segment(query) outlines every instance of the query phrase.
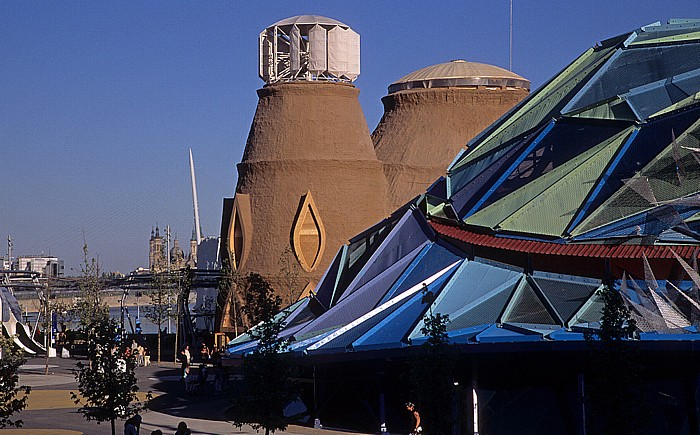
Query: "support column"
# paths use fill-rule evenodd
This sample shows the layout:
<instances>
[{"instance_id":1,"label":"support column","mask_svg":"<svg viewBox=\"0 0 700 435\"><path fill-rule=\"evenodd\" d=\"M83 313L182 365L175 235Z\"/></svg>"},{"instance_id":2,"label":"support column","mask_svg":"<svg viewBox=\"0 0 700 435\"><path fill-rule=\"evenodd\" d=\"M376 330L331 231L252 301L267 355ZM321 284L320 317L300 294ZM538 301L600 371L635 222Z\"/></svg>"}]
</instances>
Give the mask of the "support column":
<instances>
[{"instance_id":1,"label":"support column","mask_svg":"<svg viewBox=\"0 0 700 435\"><path fill-rule=\"evenodd\" d=\"M585 377L583 373L578 373L578 392L577 396L578 400L579 416L578 431L579 435L586 435L586 420L585 397Z\"/></svg>"}]
</instances>

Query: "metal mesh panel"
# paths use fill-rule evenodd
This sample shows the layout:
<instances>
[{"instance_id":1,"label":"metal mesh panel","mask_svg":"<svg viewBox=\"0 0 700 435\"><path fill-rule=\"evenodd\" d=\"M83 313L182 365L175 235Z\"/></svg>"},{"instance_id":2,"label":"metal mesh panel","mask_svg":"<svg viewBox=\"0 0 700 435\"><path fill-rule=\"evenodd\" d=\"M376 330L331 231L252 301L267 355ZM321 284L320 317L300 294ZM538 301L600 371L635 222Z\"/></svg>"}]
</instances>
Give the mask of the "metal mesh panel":
<instances>
[{"instance_id":1,"label":"metal mesh panel","mask_svg":"<svg viewBox=\"0 0 700 435\"><path fill-rule=\"evenodd\" d=\"M548 278L541 276L532 277L562 319L566 322L573 316L598 288L601 283L589 282L578 282L561 279Z\"/></svg>"},{"instance_id":2,"label":"metal mesh panel","mask_svg":"<svg viewBox=\"0 0 700 435\"><path fill-rule=\"evenodd\" d=\"M463 216L479 198L482 193L490 187L491 183L500 175L517 156L517 153L523 149L530 141L536 132L534 132L512 142L510 146L502 148L458 172L449 175L450 187L450 200L459 216Z\"/></svg>"},{"instance_id":3,"label":"metal mesh panel","mask_svg":"<svg viewBox=\"0 0 700 435\"><path fill-rule=\"evenodd\" d=\"M683 73L694 70L700 67L700 44L693 43L670 46L628 49L623 51L618 57L612 60L610 65L600 77L579 95L572 99L571 109L576 110L625 93L630 89Z\"/></svg>"},{"instance_id":4,"label":"metal mesh panel","mask_svg":"<svg viewBox=\"0 0 700 435\"><path fill-rule=\"evenodd\" d=\"M2 322L9 322L10 318L10 310L9 306L5 301L4 294L6 290L5 288L0 288L0 305L2 308Z\"/></svg>"},{"instance_id":5,"label":"metal mesh panel","mask_svg":"<svg viewBox=\"0 0 700 435\"><path fill-rule=\"evenodd\" d=\"M381 321L393 313L401 305L395 305L379 313L336 338L332 340L328 343L322 346L321 350L327 350L341 348L346 348ZM418 298L418 299L420 303L420 298Z\"/></svg>"},{"instance_id":6,"label":"metal mesh panel","mask_svg":"<svg viewBox=\"0 0 700 435\"><path fill-rule=\"evenodd\" d=\"M528 183L553 170L573 158L618 134L625 129L628 125L616 123L607 123L585 124L571 120L561 120L555 124L554 128L541 140L536 149L531 152L497 189L484 205L484 207L508 195Z\"/></svg>"},{"instance_id":7,"label":"metal mesh panel","mask_svg":"<svg viewBox=\"0 0 700 435\"><path fill-rule=\"evenodd\" d=\"M599 296L595 295L593 301L582 311L577 315L578 323L590 323L599 322L601 318L604 305L603 301Z\"/></svg>"},{"instance_id":8,"label":"metal mesh panel","mask_svg":"<svg viewBox=\"0 0 700 435\"><path fill-rule=\"evenodd\" d=\"M12 294L6 287L0 287L0 297L2 297L3 317L3 321L9 321L9 312L11 312L17 320L22 320L22 314L21 309L17 300ZM8 309L7 315L7 319L5 319L5 313Z\"/></svg>"},{"instance_id":9,"label":"metal mesh panel","mask_svg":"<svg viewBox=\"0 0 700 435\"><path fill-rule=\"evenodd\" d=\"M451 321L448 325L447 330L452 331L482 324L488 324L497 322L499 317L512 293L515 284L504 288L473 308L451 319Z\"/></svg>"},{"instance_id":10,"label":"metal mesh panel","mask_svg":"<svg viewBox=\"0 0 700 435\"><path fill-rule=\"evenodd\" d=\"M403 271L420 249L420 246L411 254L392 265L363 286L359 288L341 300L320 317L314 321L302 330L300 334L306 334L309 332L346 324L367 313L376 307L379 302L393 283Z\"/></svg>"},{"instance_id":11,"label":"metal mesh panel","mask_svg":"<svg viewBox=\"0 0 700 435\"><path fill-rule=\"evenodd\" d=\"M673 303L681 312L685 318L689 319L691 324L696 325L700 322L700 299L698 299L698 293L696 289L692 288L690 290L684 291L670 283L667 283L666 288L670 298Z\"/></svg>"},{"instance_id":12,"label":"metal mesh panel","mask_svg":"<svg viewBox=\"0 0 700 435\"><path fill-rule=\"evenodd\" d=\"M457 255L438 242L430 245L426 253L404 272L404 276L387 293L382 300L383 303L411 287L417 284L453 263L464 258Z\"/></svg>"},{"instance_id":13,"label":"metal mesh panel","mask_svg":"<svg viewBox=\"0 0 700 435\"><path fill-rule=\"evenodd\" d=\"M342 258L342 254L345 247L341 247L339 251L334 258L331 264L324 274L316 289L317 298L325 308L330 307L333 294L336 288L336 283L340 269Z\"/></svg>"},{"instance_id":14,"label":"metal mesh panel","mask_svg":"<svg viewBox=\"0 0 700 435\"><path fill-rule=\"evenodd\" d=\"M367 263L348 286L341 299L349 296L356 289L362 286L376 276L380 274L405 256L411 254L419 246L425 243L429 239L424 227L425 218L416 210L407 211L407 213L372 255L372 261Z\"/></svg>"},{"instance_id":15,"label":"metal mesh panel","mask_svg":"<svg viewBox=\"0 0 700 435\"><path fill-rule=\"evenodd\" d=\"M503 322L543 324L558 324L558 322L552 317L543 303L537 295L534 289L526 279L520 289L516 294L511 304L512 308L503 318Z\"/></svg>"},{"instance_id":16,"label":"metal mesh panel","mask_svg":"<svg viewBox=\"0 0 700 435\"><path fill-rule=\"evenodd\" d=\"M466 154L462 160L457 163L452 167L456 168L498 147L502 144L547 121L559 112L569 100L569 96L574 94L597 70L616 49L612 48L589 49L553 79L521 103L516 109L493 128L485 131L483 136L478 137L471 146L475 151Z\"/></svg>"},{"instance_id":17,"label":"metal mesh panel","mask_svg":"<svg viewBox=\"0 0 700 435\"><path fill-rule=\"evenodd\" d=\"M433 311L445 314L452 315L459 312L463 307L467 307L501 286L516 279L522 275L520 271L476 260L467 263L456 272L454 277L447 285L444 291L438 296L433 304Z\"/></svg>"},{"instance_id":18,"label":"metal mesh panel","mask_svg":"<svg viewBox=\"0 0 700 435\"><path fill-rule=\"evenodd\" d=\"M372 328L354 342L354 346L359 349L363 346L372 347L376 347L385 344L391 345L400 342L406 336L417 320L426 311L426 305L421 302L422 294L419 293L407 302L396 309L382 319Z\"/></svg>"},{"instance_id":19,"label":"metal mesh panel","mask_svg":"<svg viewBox=\"0 0 700 435\"><path fill-rule=\"evenodd\" d=\"M628 135L629 128L594 149L595 153L585 152L559 168L541 177L491 206L490 213L492 217L501 217L497 224L500 229L529 233L559 236L565 234L573 217L603 172L610 159L617 151ZM483 210L485 219L489 217L488 208ZM472 218L465 222L472 223Z\"/></svg>"},{"instance_id":20,"label":"metal mesh panel","mask_svg":"<svg viewBox=\"0 0 700 435\"><path fill-rule=\"evenodd\" d=\"M684 26L679 28L677 25L669 24L651 27L646 27L644 32L639 33L638 35L630 45L632 46L652 43L671 42L693 37L694 35L692 34L685 36L689 32L688 27ZM697 34L694 38L697 39Z\"/></svg>"},{"instance_id":21,"label":"metal mesh panel","mask_svg":"<svg viewBox=\"0 0 700 435\"><path fill-rule=\"evenodd\" d=\"M596 198L592 199L592 206L588 208L593 211L573 233L579 234L623 218L652 207L649 202L632 188L624 186L624 180L634 177L640 172L640 176L649 178L652 190L656 196L656 189L665 197L672 196L677 197L684 192L698 191L698 182L693 182L699 175L696 163L688 151L684 150L681 162L694 178L683 185L683 189L673 188L663 185L673 184L673 178L676 173L676 164L672 157L671 146L672 134L687 131L693 122L697 125L692 127L693 134L688 134L678 139L679 144L683 139L683 144L692 143L697 140L698 118L700 114L700 108L695 108L645 125L621 158L620 162L602 182L605 183Z\"/></svg>"}]
</instances>

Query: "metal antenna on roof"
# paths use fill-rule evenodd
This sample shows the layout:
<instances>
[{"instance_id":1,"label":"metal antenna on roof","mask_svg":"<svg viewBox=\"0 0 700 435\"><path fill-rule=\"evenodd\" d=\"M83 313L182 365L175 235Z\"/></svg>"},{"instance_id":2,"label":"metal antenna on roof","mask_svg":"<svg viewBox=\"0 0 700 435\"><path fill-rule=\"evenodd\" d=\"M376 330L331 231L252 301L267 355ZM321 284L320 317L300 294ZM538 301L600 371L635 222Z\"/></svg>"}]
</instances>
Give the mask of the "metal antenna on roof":
<instances>
[{"instance_id":1,"label":"metal antenna on roof","mask_svg":"<svg viewBox=\"0 0 700 435\"><path fill-rule=\"evenodd\" d=\"M512 67L513 49L512 50L513 44L513 0L510 0L510 17L509 40L509 71L512 71Z\"/></svg>"}]
</instances>

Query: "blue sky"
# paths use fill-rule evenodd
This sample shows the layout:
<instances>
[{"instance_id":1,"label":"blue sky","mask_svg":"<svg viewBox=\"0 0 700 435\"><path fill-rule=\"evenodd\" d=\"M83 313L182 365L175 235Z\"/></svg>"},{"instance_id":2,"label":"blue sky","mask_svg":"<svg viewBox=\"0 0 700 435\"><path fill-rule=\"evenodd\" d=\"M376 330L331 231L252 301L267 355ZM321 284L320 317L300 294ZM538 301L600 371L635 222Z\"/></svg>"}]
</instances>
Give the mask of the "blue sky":
<instances>
[{"instance_id":1,"label":"blue sky","mask_svg":"<svg viewBox=\"0 0 700 435\"><path fill-rule=\"evenodd\" d=\"M355 85L371 132L382 116L381 99L390 83L419 68L457 58L509 67L509 0L449 1L264 2L222 1L31 2L6 0L0 2L0 238L14 238L14 255L54 254L66 260L66 274L79 267L83 239L106 271L128 271L148 264L148 240L152 226L169 224L184 246L188 244L193 225L187 150L193 148L204 234L218 236L223 198L233 196L237 178L236 163L240 160L257 102L256 90L264 84L257 76L257 39L261 30L280 19L301 14L323 15L346 23L361 35L361 74ZM700 18L700 1L514 1L513 69L537 87L594 43L655 21L673 18ZM3 241L0 255L7 254Z\"/></svg>"}]
</instances>

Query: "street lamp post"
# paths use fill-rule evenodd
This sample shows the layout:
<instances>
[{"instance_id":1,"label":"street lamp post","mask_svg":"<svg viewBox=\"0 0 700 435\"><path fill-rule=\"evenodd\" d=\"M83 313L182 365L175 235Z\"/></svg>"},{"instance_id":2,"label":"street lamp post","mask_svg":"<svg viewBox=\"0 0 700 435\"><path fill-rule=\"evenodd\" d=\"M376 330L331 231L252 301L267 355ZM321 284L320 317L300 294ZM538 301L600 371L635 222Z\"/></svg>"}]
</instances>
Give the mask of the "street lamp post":
<instances>
[{"instance_id":1,"label":"street lamp post","mask_svg":"<svg viewBox=\"0 0 700 435\"><path fill-rule=\"evenodd\" d=\"M124 306L126 298L129 294L129 290L124 288L123 293L123 294L120 300L121 321L120 324L120 335L123 343L125 342L124 339L124 320L125 322L124 316L125 308Z\"/></svg>"}]
</instances>

